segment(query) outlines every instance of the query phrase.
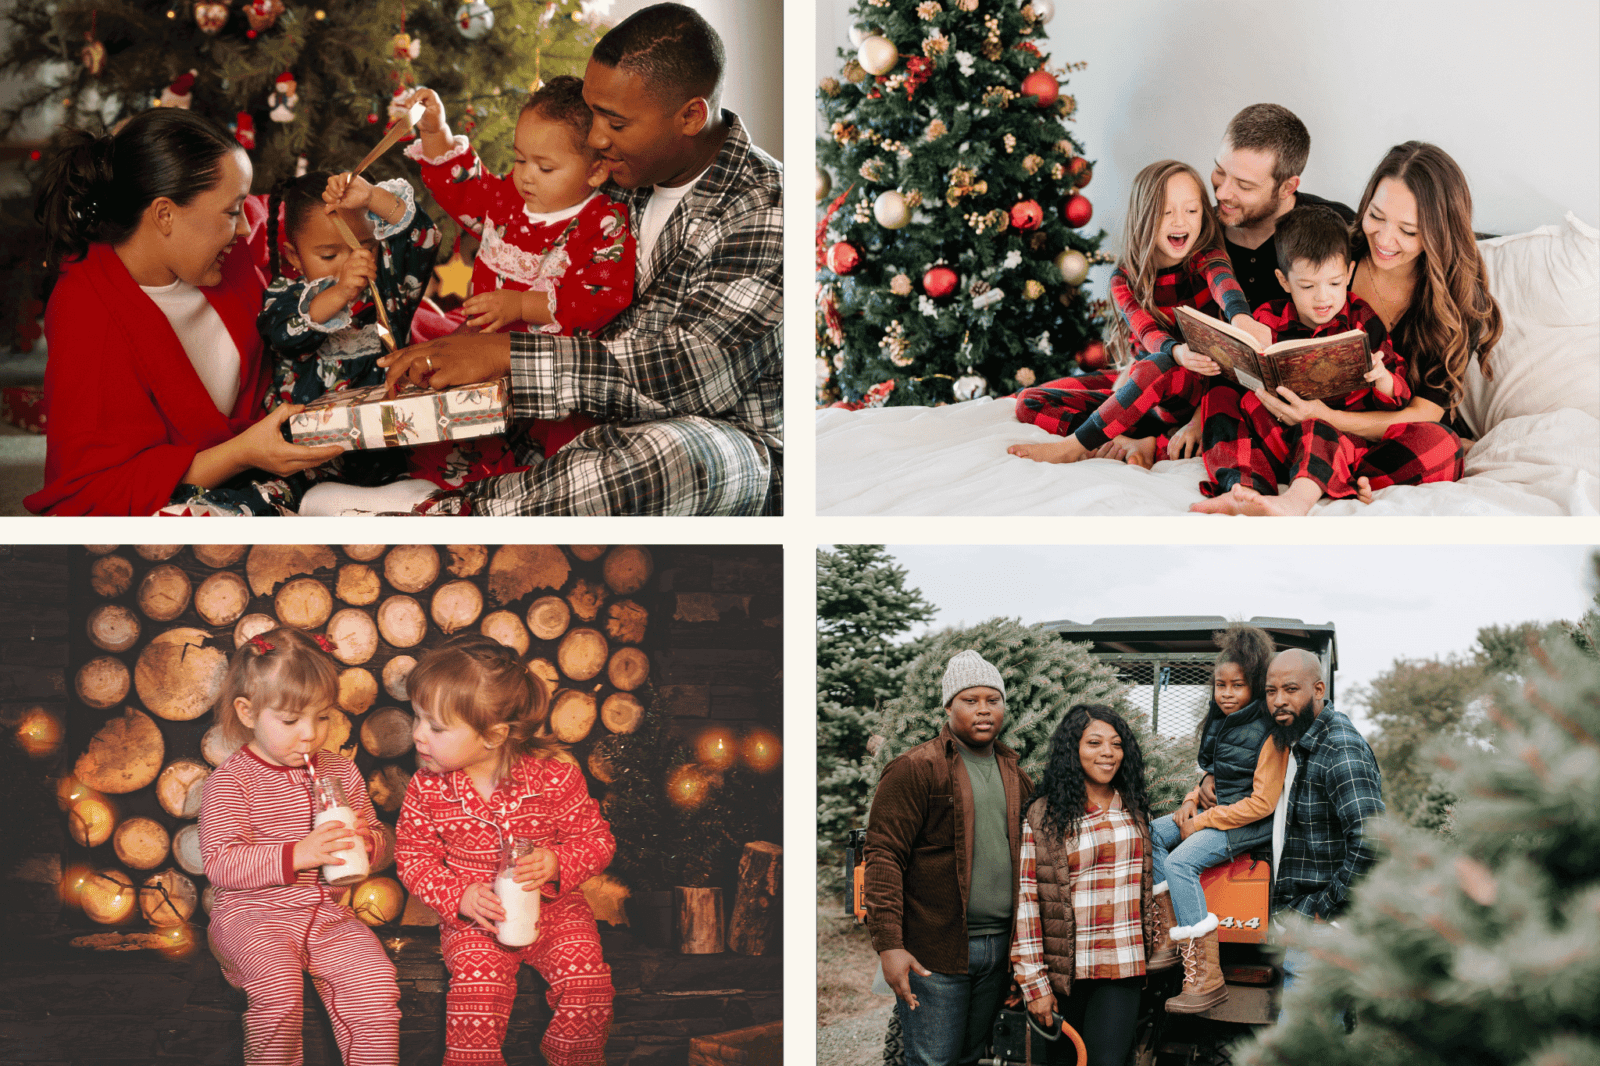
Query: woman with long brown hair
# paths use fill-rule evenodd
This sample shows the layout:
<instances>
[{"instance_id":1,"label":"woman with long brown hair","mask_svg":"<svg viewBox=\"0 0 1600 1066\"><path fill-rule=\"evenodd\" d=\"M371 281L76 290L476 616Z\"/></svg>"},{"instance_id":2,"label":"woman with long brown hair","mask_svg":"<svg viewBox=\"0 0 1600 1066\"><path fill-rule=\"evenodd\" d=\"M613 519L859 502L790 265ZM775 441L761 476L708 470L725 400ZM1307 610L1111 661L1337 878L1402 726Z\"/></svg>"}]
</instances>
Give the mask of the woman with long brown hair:
<instances>
[{"instance_id":1,"label":"woman with long brown hair","mask_svg":"<svg viewBox=\"0 0 1600 1066\"><path fill-rule=\"evenodd\" d=\"M1393 485L1455 480L1462 475L1465 452L1455 414L1464 392L1467 368L1475 353L1485 378L1492 376L1489 354L1504 330L1499 308L1490 291L1485 266L1472 230L1472 200L1465 175L1451 157L1435 145L1412 140L1391 148L1369 179L1361 199L1354 239L1352 293L1368 303L1378 314L1405 364L1413 399L1397 411L1336 411L1319 401L1302 399L1285 389L1276 394L1257 393L1266 409L1284 425L1299 426L1302 449L1341 433L1375 443L1364 455L1357 480L1363 501L1375 489ZM1191 509L1255 514L1306 513L1321 495L1314 481L1301 478L1282 496L1265 496L1243 485Z\"/></svg>"}]
</instances>

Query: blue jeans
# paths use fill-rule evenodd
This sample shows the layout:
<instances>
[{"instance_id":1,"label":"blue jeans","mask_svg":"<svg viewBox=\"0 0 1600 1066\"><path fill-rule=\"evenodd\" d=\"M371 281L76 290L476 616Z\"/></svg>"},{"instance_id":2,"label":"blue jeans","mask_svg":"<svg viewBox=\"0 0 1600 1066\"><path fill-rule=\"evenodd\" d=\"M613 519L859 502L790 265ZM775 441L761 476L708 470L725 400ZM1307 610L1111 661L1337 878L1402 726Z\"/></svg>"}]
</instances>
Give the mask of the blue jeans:
<instances>
[{"instance_id":1,"label":"blue jeans","mask_svg":"<svg viewBox=\"0 0 1600 1066\"><path fill-rule=\"evenodd\" d=\"M1199 877L1204 870L1233 858L1226 831L1203 827L1184 840L1171 814L1155 820L1150 827L1153 847L1153 877L1156 884L1167 881L1173 905L1176 925L1190 927L1204 920L1208 912Z\"/></svg>"},{"instance_id":2,"label":"blue jeans","mask_svg":"<svg viewBox=\"0 0 1600 1066\"><path fill-rule=\"evenodd\" d=\"M920 1006L913 1012L898 998L895 1005L903 1032L906 1066L973 1066L985 1050L991 1038L993 1024L1010 980L1009 937L1005 932L968 938L969 963L966 975L933 974L924 977L911 970L908 980Z\"/></svg>"}]
</instances>

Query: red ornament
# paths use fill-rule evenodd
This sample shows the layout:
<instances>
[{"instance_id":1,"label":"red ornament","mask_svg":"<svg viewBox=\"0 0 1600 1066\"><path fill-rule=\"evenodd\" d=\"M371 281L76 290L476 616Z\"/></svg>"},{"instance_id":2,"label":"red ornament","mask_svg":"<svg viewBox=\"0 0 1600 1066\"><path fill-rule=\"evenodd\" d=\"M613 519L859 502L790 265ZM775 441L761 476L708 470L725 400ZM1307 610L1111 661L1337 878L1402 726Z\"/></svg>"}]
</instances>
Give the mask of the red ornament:
<instances>
[{"instance_id":1,"label":"red ornament","mask_svg":"<svg viewBox=\"0 0 1600 1066\"><path fill-rule=\"evenodd\" d=\"M1010 209L1010 224L1016 229L1025 231L1037 229L1041 225L1043 217L1043 211L1041 207L1036 201L1029 199L1017 203Z\"/></svg>"},{"instance_id":2,"label":"red ornament","mask_svg":"<svg viewBox=\"0 0 1600 1066\"><path fill-rule=\"evenodd\" d=\"M1087 186L1092 178L1092 166L1082 156L1075 156L1068 165L1068 171L1074 185L1080 189Z\"/></svg>"},{"instance_id":3,"label":"red ornament","mask_svg":"<svg viewBox=\"0 0 1600 1066\"><path fill-rule=\"evenodd\" d=\"M847 242L837 242L828 249L826 260L827 268L836 274L847 275L854 271L860 264L861 258L859 250Z\"/></svg>"},{"instance_id":4,"label":"red ornament","mask_svg":"<svg viewBox=\"0 0 1600 1066\"><path fill-rule=\"evenodd\" d=\"M922 283L924 290L928 296L936 299L945 297L954 291L958 283L958 275L951 269L944 266L936 266L929 269L923 276Z\"/></svg>"},{"instance_id":5,"label":"red ornament","mask_svg":"<svg viewBox=\"0 0 1600 1066\"><path fill-rule=\"evenodd\" d=\"M1074 228L1080 228L1088 223L1092 216L1092 205L1088 199L1080 194L1074 194L1066 203L1064 209L1064 215L1068 224Z\"/></svg>"},{"instance_id":6,"label":"red ornament","mask_svg":"<svg viewBox=\"0 0 1600 1066\"><path fill-rule=\"evenodd\" d=\"M1103 343L1099 341L1092 341L1079 353L1077 360L1080 367L1090 371L1098 371L1106 367L1107 361L1107 354Z\"/></svg>"},{"instance_id":7,"label":"red ornament","mask_svg":"<svg viewBox=\"0 0 1600 1066\"><path fill-rule=\"evenodd\" d=\"M1042 68L1025 77L1020 86L1022 95L1038 97L1035 102L1037 107L1043 108L1054 104L1059 95L1059 84L1055 78Z\"/></svg>"},{"instance_id":8,"label":"red ornament","mask_svg":"<svg viewBox=\"0 0 1600 1066\"><path fill-rule=\"evenodd\" d=\"M367 117L367 122L370 124L376 124L378 120L378 117L376 113L369 113Z\"/></svg>"},{"instance_id":9,"label":"red ornament","mask_svg":"<svg viewBox=\"0 0 1600 1066\"><path fill-rule=\"evenodd\" d=\"M29 151L29 157L31 161L39 161L42 157L42 152L37 149Z\"/></svg>"}]
</instances>

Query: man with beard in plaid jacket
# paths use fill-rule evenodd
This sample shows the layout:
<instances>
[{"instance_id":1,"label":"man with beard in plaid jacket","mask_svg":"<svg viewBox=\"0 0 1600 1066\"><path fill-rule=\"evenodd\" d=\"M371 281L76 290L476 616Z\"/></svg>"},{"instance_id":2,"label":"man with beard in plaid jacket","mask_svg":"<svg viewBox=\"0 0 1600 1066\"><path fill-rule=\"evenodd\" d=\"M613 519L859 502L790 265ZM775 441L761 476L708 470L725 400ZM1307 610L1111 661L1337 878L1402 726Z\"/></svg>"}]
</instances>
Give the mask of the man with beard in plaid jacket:
<instances>
[{"instance_id":1,"label":"man with beard in plaid jacket","mask_svg":"<svg viewBox=\"0 0 1600 1066\"><path fill-rule=\"evenodd\" d=\"M487 515L781 514L782 507L782 173L780 165L751 143L738 116L717 106L725 56L718 34L696 11L666 2L642 9L609 31L598 43L585 71L584 97L594 115L589 138L612 172L605 191L628 205L638 241L636 300L595 337L563 337L537 333L454 335L407 349L384 359L392 384L402 377L438 388L511 375L513 417L555 420L580 410L600 422L548 459L522 439L514 442L528 470L481 481L468 488L472 512Z\"/></svg>"}]
</instances>

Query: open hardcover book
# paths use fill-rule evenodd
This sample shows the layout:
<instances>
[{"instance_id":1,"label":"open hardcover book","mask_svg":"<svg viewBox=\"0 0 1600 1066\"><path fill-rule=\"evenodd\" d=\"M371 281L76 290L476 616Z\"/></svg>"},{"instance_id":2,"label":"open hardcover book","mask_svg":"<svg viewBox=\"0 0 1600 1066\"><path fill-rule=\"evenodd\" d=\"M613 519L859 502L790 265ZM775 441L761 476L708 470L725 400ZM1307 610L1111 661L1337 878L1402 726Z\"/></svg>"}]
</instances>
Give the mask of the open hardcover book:
<instances>
[{"instance_id":1,"label":"open hardcover book","mask_svg":"<svg viewBox=\"0 0 1600 1066\"><path fill-rule=\"evenodd\" d=\"M1310 400L1342 395L1370 386L1364 376L1371 368L1371 352L1365 332L1356 329L1329 336L1281 341L1263 349L1248 334L1233 325L1185 306L1176 308L1177 324L1191 350L1215 360L1228 378L1251 390L1263 388L1271 392L1284 385L1302 399Z\"/></svg>"}]
</instances>

